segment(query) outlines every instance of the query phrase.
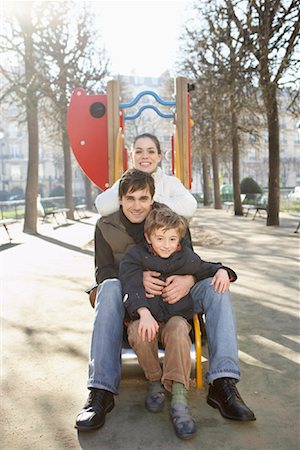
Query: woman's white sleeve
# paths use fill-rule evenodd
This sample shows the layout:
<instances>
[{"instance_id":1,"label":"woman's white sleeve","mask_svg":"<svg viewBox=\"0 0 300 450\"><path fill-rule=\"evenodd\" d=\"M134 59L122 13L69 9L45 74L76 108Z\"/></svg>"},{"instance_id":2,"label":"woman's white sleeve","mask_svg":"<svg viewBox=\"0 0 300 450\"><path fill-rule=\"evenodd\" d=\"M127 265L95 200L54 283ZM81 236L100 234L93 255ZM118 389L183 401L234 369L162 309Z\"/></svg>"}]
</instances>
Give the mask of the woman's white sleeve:
<instances>
[{"instance_id":1,"label":"woman's white sleeve","mask_svg":"<svg viewBox=\"0 0 300 450\"><path fill-rule=\"evenodd\" d=\"M111 186L113 187L109 188L97 196L95 200L95 205L98 212L101 216L106 216L117 211L120 207L118 191L119 187L119 180L118 180Z\"/></svg>"},{"instance_id":2,"label":"woman's white sleeve","mask_svg":"<svg viewBox=\"0 0 300 450\"><path fill-rule=\"evenodd\" d=\"M157 190L154 196L155 201L162 203L166 205L171 209L178 214L183 216L188 219L193 217L197 208L197 202L193 195L186 189L180 181L173 176L172 186L168 186L168 190L165 185L163 191Z\"/></svg>"}]
</instances>

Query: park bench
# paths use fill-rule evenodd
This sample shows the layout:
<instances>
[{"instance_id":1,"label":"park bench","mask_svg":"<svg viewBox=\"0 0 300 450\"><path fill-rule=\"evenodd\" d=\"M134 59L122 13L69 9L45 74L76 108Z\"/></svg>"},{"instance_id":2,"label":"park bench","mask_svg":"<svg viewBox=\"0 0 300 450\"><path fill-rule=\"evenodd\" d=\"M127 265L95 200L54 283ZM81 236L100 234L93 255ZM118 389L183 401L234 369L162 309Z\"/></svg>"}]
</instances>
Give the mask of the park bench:
<instances>
[{"instance_id":1,"label":"park bench","mask_svg":"<svg viewBox=\"0 0 300 450\"><path fill-rule=\"evenodd\" d=\"M267 213L268 210L267 205L262 205L256 204L258 205L243 205L243 208L244 216L247 217L250 210L254 211L254 216L253 214L252 220L255 220L256 216L258 215L262 217L262 218L266 218L266 214L263 214L263 212Z\"/></svg>"},{"instance_id":2,"label":"park bench","mask_svg":"<svg viewBox=\"0 0 300 450\"><path fill-rule=\"evenodd\" d=\"M67 222L67 220L66 213L70 210L67 208L54 208L51 210L45 211L43 219L43 223L45 221L47 217L52 217L56 222L59 227L61 224L57 217L60 216L64 218L65 222Z\"/></svg>"},{"instance_id":3,"label":"park bench","mask_svg":"<svg viewBox=\"0 0 300 450\"><path fill-rule=\"evenodd\" d=\"M266 203L266 199L265 194L261 194L255 199L250 203L251 200L247 199L247 197L245 194L241 194L241 198L243 211L243 216L247 217L250 211L254 211L254 216L253 214L252 220L255 220L256 216L258 215L264 218L266 217L266 212L267 214L268 207ZM226 211L230 211L231 208L234 207L234 202L224 202L224 204L227 208L226 207Z\"/></svg>"},{"instance_id":4,"label":"park bench","mask_svg":"<svg viewBox=\"0 0 300 450\"><path fill-rule=\"evenodd\" d=\"M241 206L243 206L243 213L245 217L247 217L250 211L254 211L254 216L253 214L252 220L256 220L255 219L258 215L262 217L262 218L266 218L266 214L268 210L268 208L266 194L260 194L255 198L253 202L246 203L247 202L247 198L246 196L245 203Z\"/></svg>"},{"instance_id":5,"label":"park bench","mask_svg":"<svg viewBox=\"0 0 300 450\"><path fill-rule=\"evenodd\" d=\"M230 211L234 206L234 202L232 201L233 202L226 201L225 203L224 201L224 206L226 206L226 211ZM241 201L243 204L244 199L245 201L246 195L246 194L240 194Z\"/></svg>"},{"instance_id":6,"label":"park bench","mask_svg":"<svg viewBox=\"0 0 300 450\"><path fill-rule=\"evenodd\" d=\"M79 204L75 206L75 211L77 212L79 219L85 218L87 217L86 212L86 204Z\"/></svg>"},{"instance_id":7,"label":"park bench","mask_svg":"<svg viewBox=\"0 0 300 450\"><path fill-rule=\"evenodd\" d=\"M294 233L298 233L300 226L300 213L295 212L295 213L290 212L289 214L294 217L297 217L299 219L298 224L294 232Z\"/></svg>"},{"instance_id":8,"label":"park bench","mask_svg":"<svg viewBox=\"0 0 300 450\"><path fill-rule=\"evenodd\" d=\"M58 226L60 226L62 222L58 220L59 217L63 217L65 224L67 221L66 213L69 211L69 208L65 208L59 207L53 203L51 202L41 202L41 209L40 207L42 218L43 216L43 223L45 222L47 218L54 219Z\"/></svg>"},{"instance_id":9,"label":"park bench","mask_svg":"<svg viewBox=\"0 0 300 450\"><path fill-rule=\"evenodd\" d=\"M0 222L0 226L4 228L8 236L10 243L12 240L12 239L9 233L8 229L9 225L19 222L18 221L17 219L1 219Z\"/></svg>"}]
</instances>

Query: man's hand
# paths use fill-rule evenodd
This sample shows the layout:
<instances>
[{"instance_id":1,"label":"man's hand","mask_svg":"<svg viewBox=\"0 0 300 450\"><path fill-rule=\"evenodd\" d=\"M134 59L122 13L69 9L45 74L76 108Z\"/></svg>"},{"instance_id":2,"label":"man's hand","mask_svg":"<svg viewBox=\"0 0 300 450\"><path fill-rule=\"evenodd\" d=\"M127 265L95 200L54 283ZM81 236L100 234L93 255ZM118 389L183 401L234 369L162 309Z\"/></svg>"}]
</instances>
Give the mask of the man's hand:
<instances>
[{"instance_id":1,"label":"man's hand","mask_svg":"<svg viewBox=\"0 0 300 450\"><path fill-rule=\"evenodd\" d=\"M137 310L140 316L139 324L138 329L138 334L144 342L146 338L146 332L147 334L148 342L151 342L155 337L159 329L159 326L157 322L152 315L148 308L142 307Z\"/></svg>"},{"instance_id":2,"label":"man's hand","mask_svg":"<svg viewBox=\"0 0 300 450\"><path fill-rule=\"evenodd\" d=\"M170 304L173 304L177 302L182 298L189 293L190 289L194 286L195 282L193 275L171 275L166 280L166 286L162 292L162 296L165 301Z\"/></svg>"},{"instance_id":3,"label":"man's hand","mask_svg":"<svg viewBox=\"0 0 300 450\"><path fill-rule=\"evenodd\" d=\"M156 295L161 295L164 287L166 286L166 282L163 281L159 279L160 274L159 272L151 271L147 271L143 272L143 284L145 289L146 295L147 298L151 298L155 296Z\"/></svg>"},{"instance_id":4,"label":"man's hand","mask_svg":"<svg viewBox=\"0 0 300 450\"><path fill-rule=\"evenodd\" d=\"M221 293L223 293L229 290L230 284L228 273L226 270L221 268L216 273L212 280L211 284L216 292Z\"/></svg>"},{"instance_id":5,"label":"man's hand","mask_svg":"<svg viewBox=\"0 0 300 450\"><path fill-rule=\"evenodd\" d=\"M96 287L92 289L89 293L89 299L92 307L93 307L94 309L95 305L97 290L97 285Z\"/></svg>"}]
</instances>

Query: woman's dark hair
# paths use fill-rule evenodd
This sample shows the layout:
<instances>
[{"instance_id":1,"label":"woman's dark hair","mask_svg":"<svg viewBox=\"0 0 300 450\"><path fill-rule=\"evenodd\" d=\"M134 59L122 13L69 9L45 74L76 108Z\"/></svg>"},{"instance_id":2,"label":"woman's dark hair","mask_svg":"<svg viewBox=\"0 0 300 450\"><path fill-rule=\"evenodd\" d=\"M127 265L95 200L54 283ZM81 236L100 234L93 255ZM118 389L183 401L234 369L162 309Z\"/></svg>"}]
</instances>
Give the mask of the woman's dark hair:
<instances>
[{"instance_id":1,"label":"woman's dark hair","mask_svg":"<svg viewBox=\"0 0 300 450\"><path fill-rule=\"evenodd\" d=\"M160 153L161 155L161 148L160 143L158 139L155 135L148 133L144 133L135 137L133 141L133 148L138 139L147 138L151 139L155 145L157 149L159 155Z\"/></svg>"},{"instance_id":2,"label":"woman's dark hair","mask_svg":"<svg viewBox=\"0 0 300 450\"><path fill-rule=\"evenodd\" d=\"M138 170L134 168L128 170L124 173L120 179L119 186L119 197L120 199L125 195L130 192L134 192L138 190L143 190L149 188L150 196L153 198L155 191L154 179L149 173Z\"/></svg>"}]
</instances>

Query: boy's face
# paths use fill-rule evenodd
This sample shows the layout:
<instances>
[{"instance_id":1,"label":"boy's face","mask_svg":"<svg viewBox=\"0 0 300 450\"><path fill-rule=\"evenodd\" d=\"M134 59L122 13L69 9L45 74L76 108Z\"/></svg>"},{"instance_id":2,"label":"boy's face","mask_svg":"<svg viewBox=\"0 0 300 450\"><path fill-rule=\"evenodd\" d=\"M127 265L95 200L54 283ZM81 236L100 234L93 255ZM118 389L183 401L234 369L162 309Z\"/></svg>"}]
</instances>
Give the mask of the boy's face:
<instances>
[{"instance_id":1,"label":"boy's face","mask_svg":"<svg viewBox=\"0 0 300 450\"><path fill-rule=\"evenodd\" d=\"M175 229L171 229L167 230L163 228L160 228L155 230L150 236L146 236L147 242L151 244L153 249L156 254L162 258L167 258L173 254L178 248L180 243L180 237L179 232Z\"/></svg>"},{"instance_id":2,"label":"boy's face","mask_svg":"<svg viewBox=\"0 0 300 450\"><path fill-rule=\"evenodd\" d=\"M133 223L140 223L144 221L151 209L153 203L153 199L151 195L148 187L143 190L138 190L134 192L128 192L124 195L122 197L119 201L122 206L123 212L129 221Z\"/></svg>"}]
</instances>

